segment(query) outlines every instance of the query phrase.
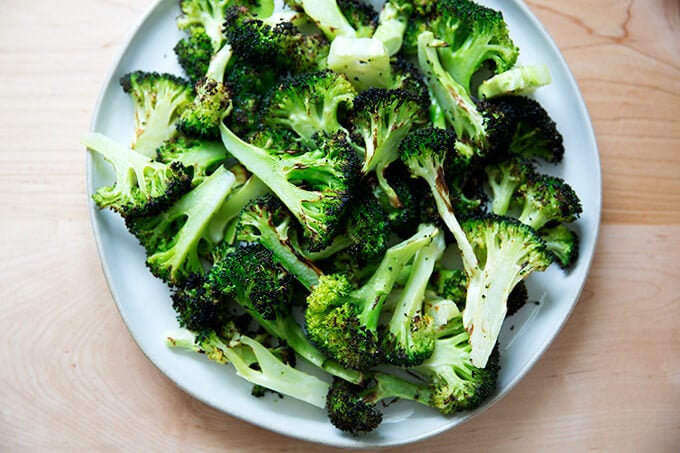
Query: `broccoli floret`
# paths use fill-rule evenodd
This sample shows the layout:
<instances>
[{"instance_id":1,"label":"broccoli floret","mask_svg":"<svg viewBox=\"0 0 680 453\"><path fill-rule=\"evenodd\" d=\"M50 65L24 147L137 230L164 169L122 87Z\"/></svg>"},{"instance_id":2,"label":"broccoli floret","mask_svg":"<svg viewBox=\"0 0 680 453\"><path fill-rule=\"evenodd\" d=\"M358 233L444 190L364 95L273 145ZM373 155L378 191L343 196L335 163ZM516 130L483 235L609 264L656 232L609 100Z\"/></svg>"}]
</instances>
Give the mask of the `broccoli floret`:
<instances>
[{"instance_id":1,"label":"broccoli floret","mask_svg":"<svg viewBox=\"0 0 680 453\"><path fill-rule=\"evenodd\" d=\"M225 22L225 34L235 53L245 60L252 63L259 63L266 62L276 69L278 73L283 74L287 71L295 73L302 73L325 69L326 61L330 47L329 41L321 33L302 33L291 21L277 21L276 17L262 18L253 16L251 12L245 8L233 7L227 10Z\"/></svg>"},{"instance_id":2,"label":"broccoli floret","mask_svg":"<svg viewBox=\"0 0 680 453\"><path fill-rule=\"evenodd\" d=\"M413 382L397 375L384 372L375 372L370 379L366 379L360 386L334 379L327 397L327 409L330 421L339 429L355 434L373 431L382 421L382 413L376 408L377 402L396 398L410 400L438 410L444 414L448 414L475 409L495 392L498 373L500 369L498 348L496 347L486 367L482 368L476 367L470 363L471 351L468 334L463 327L460 311L448 301L444 301L448 305L448 309L437 310L446 313L451 318L441 321L447 324L438 331L433 354L421 364L409 369L421 379Z\"/></svg>"},{"instance_id":3,"label":"broccoli floret","mask_svg":"<svg viewBox=\"0 0 680 453\"><path fill-rule=\"evenodd\" d=\"M434 272L430 283L434 293L441 297L451 301L456 305L458 309L462 311L464 309L467 290L467 278L464 271L459 269L454 269L438 268Z\"/></svg>"},{"instance_id":4,"label":"broccoli floret","mask_svg":"<svg viewBox=\"0 0 680 453\"><path fill-rule=\"evenodd\" d=\"M444 414L448 414L471 410L476 408L482 403L495 391L498 374L500 367L500 357L497 345L493 347L490 356L483 366L476 366L474 362L474 345L470 341L470 336L463 326L463 320L460 312L449 319L445 327L439 330L441 335L436 341L433 354L422 364L411 369L426 378L430 395L429 405L436 408Z\"/></svg>"},{"instance_id":5,"label":"broccoli floret","mask_svg":"<svg viewBox=\"0 0 680 453\"><path fill-rule=\"evenodd\" d=\"M342 218L352 185L357 178L359 164L356 155L342 134L318 137L317 145L306 152L296 153L280 153L273 150L259 147L246 142L237 136L222 123L220 127L223 142L232 155L252 173L266 183L303 226L304 234L317 250L329 244Z\"/></svg>"},{"instance_id":6,"label":"broccoli floret","mask_svg":"<svg viewBox=\"0 0 680 453\"><path fill-rule=\"evenodd\" d=\"M204 265L200 256L199 249L206 240L206 232L209 224L232 189L235 181L235 176L223 167L220 167L195 188L183 196L170 207L156 215L133 219L127 223L128 228L140 241L147 251L147 265L154 275L173 285L180 285L189 275L204 272Z\"/></svg>"},{"instance_id":7,"label":"broccoli floret","mask_svg":"<svg viewBox=\"0 0 680 453\"><path fill-rule=\"evenodd\" d=\"M115 183L111 186L99 187L92 197L99 208L109 208L117 212L125 218L155 215L169 206L182 195L190 190L192 178L186 167L180 162L171 162L167 164L160 162L155 162L141 154L99 133L90 133L83 136L82 143L93 152L99 154L112 164L115 174Z\"/></svg>"},{"instance_id":8,"label":"broccoli floret","mask_svg":"<svg viewBox=\"0 0 680 453\"><path fill-rule=\"evenodd\" d=\"M156 160L168 164L178 163L191 170L193 185L198 185L203 179L214 171L218 166L226 161L229 156L223 144L219 141L208 141L191 138L182 135L178 135L167 141L157 149L157 153Z\"/></svg>"},{"instance_id":9,"label":"broccoli floret","mask_svg":"<svg viewBox=\"0 0 680 453\"><path fill-rule=\"evenodd\" d=\"M215 53L224 45L223 26L222 27L227 8L234 2L231 0L180 0L179 3L181 13L176 20L177 25L180 30L187 30L196 27L202 27L204 31L209 37L213 46L213 53Z\"/></svg>"},{"instance_id":10,"label":"broccoli floret","mask_svg":"<svg viewBox=\"0 0 680 453\"><path fill-rule=\"evenodd\" d=\"M392 58L391 67L391 72L392 82L388 88L393 89L400 89L408 91L411 95L420 99L422 103L432 104L431 98L428 86L425 81L424 77L418 66L402 55L401 54Z\"/></svg>"},{"instance_id":11,"label":"broccoli floret","mask_svg":"<svg viewBox=\"0 0 680 453\"><path fill-rule=\"evenodd\" d=\"M369 187L358 187L355 192L347 209L342 228L338 232L329 246L317 252L303 251L304 255L313 261L326 260L336 261L340 254L346 255L340 259L353 261L362 266L381 258L387 248L391 232L386 214L375 197L371 193Z\"/></svg>"},{"instance_id":12,"label":"broccoli floret","mask_svg":"<svg viewBox=\"0 0 680 453\"><path fill-rule=\"evenodd\" d=\"M376 270L367 282L359 288L353 288L347 276L342 274L322 275L308 297L305 313L305 322L309 339L323 351L343 365L352 369L365 370L372 368L382 361L378 334L378 323L383 303L391 291L403 268L410 262L417 251L431 243L439 230L433 226L429 226L410 238L389 248Z\"/></svg>"},{"instance_id":13,"label":"broccoli floret","mask_svg":"<svg viewBox=\"0 0 680 453\"><path fill-rule=\"evenodd\" d=\"M517 188L514 201L520 208L519 220L537 230L549 223L569 223L574 221L580 216L582 209L580 199L572 187L561 178L545 174L536 173Z\"/></svg>"},{"instance_id":14,"label":"broccoli floret","mask_svg":"<svg viewBox=\"0 0 680 453\"><path fill-rule=\"evenodd\" d=\"M380 401L398 398L428 404L429 391L426 385L412 382L392 374L381 372L375 372L371 379L360 385L353 384L339 379L334 379L326 399L328 417L332 424L337 428L355 435L373 431L381 424L383 418L382 413L375 407Z\"/></svg>"},{"instance_id":15,"label":"broccoli floret","mask_svg":"<svg viewBox=\"0 0 680 453\"><path fill-rule=\"evenodd\" d=\"M321 272L313 262L303 257L302 253L292 246L294 233L290 234L294 227L292 215L280 201L272 195L266 195L253 200L243 208L240 214L237 228L236 237L241 241L260 244L271 251L279 262L294 275L303 286L310 289L318 283Z\"/></svg>"},{"instance_id":16,"label":"broccoli floret","mask_svg":"<svg viewBox=\"0 0 680 453\"><path fill-rule=\"evenodd\" d=\"M260 126L254 119L258 117L264 96L278 83L279 78L277 73L271 64L264 64L250 63L241 58L235 58L228 70L224 82L229 88L232 98L232 109L229 115L225 120L226 125L239 136L244 137L253 132Z\"/></svg>"},{"instance_id":17,"label":"broccoli floret","mask_svg":"<svg viewBox=\"0 0 680 453\"><path fill-rule=\"evenodd\" d=\"M187 136L210 140L219 139L219 125L224 117L229 114L232 107L231 93L227 85L212 78L203 78L197 82L195 87L196 95L191 106L183 112L177 124L177 129Z\"/></svg>"},{"instance_id":18,"label":"broccoli floret","mask_svg":"<svg viewBox=\"0 0 680 453\"><path fill-rule=\"evenodd\" d=\"M266 127L278 129L282 128L294 131L299 137L303 144L309 146L314 144L316 134L320 132L331 134L344 129L340 123L339 118L342 109L352 105L356 92L345 76L326 70L318 72L308 73L295 76L283 82L271 90L264 100L260 115L262 124Z\"/></svg>"},{"instance_id":19,"label":"broccoli floret","mask_svg":"<svg viewBox=\"0 0 680 453\"><path fill-rule=\"evenodd\" d=\"M492 353L497 341L503 321L507 313L507 302L511 291L522 280L527 278L532 272L545 270L552 262L552 258L543 241L533 228L510 218L488 215L469 219L463 222L461 226L473 249L479 264L473 267L464 262L468 285L463 320L465 328L470 334L471 354L472 364L478 367L484 367Z\"/></svg>"},{"instance_id":20,"label":"broccoli floret","mask_svg":"<svg viewBox=\"0 0 680 453\"><path fill-rule=\"evenodd\" d=\"M502 110L511 123L511 138L507 152L511 155L526 159L539 159L551 163L558 163L562 161L565 151L562 135L557 128L556 124L542 105L534 99L522 96L501 96L490 101Z\"/></svg>"},{"instance_id":21,"label":"broccoli floret","mask_svg":"<svg viewBox=\"0 0 680 453\"><path fill-rule=\"evenodd\" d=\"M445 160L450 159L457 159L456 135L452 130L427 127L410 133L400 144L400 152L402 161L407 165L413 178L422 178L427 183L434 198L438 214L451 232L461 251L464 262L469 266L473 268L477 266L477 259L468 240L465 235L456 216L452 203L450 190L446 180L445 171ZM467 160L464 155L461 160Z\"/></svg>"},{"instance_id":22,"label":"broccoli floret","mask_svg":"<svg viewBox=\"0 0 680 453\"><path fill-rule=\"evenodd\" d=\"M484 169L487 176L488 185L491 191L491 210L494 214L501 215L505 215L510 207L517 190L523 183L530 179L535 177L536 171L533 165L528 162L516 158L512 158L493 164L486 165Z\"/></svg>"},{"instance_id":23,"label":"broccoli floret","mask_svg":"<svg viewBox=\"0 0 680 453\"><path fill-rule=\"evenodd\" d=\"M478 97L484 99L488 99L499 96L508 95L524 95L529 93L539 87L550 84L552 80L548 67L544 64L536 64L538 65L518 66L497 74L488 79L482 81L478 89Z\"/></svg>"},{"instance_id":24,"label":"broccoli floret","mask_svg":"<svg viewBox=\"0 0 680 453\"><path fill-rule=\"evenodd\" d=\"M441 231L429 245L422 248L415 255L408 279L402 290L401 295L388 321L382 338L385 361L396 366L411 367L419 364L432 355L435 347L434 327L432 318L424 312L423 307L426 290L436 264L440 259L445 249L444 235Z\"/></svg>"},{"instance_id":25,"label":"broccoli floret","mask_svg":"<svg viewBox=\"0 0 680 453\"><path fill-rule=\"evenodd\" d=\"M477 152L483 156L499 149L504 149L510 141L511 127L503 111L490 102L474 100L464 85L454 79L445 68L438 52L439 48L446 45L443 41L437 41L431 31L425 31L418 36L418 57L419 65L425 76L426 81L448 126L453 127L459 139L475 148Z\"/></svg>"},{"instance_id":26,"label":"broccoli floret","mask_svg":"<svg viewBox=\"0 0 680 453\"><path fill-rule=\"evenodd\" d=\"M428 111L429 105L422 98L412 95L409 91L398 89L391 90L376 88L370 88L360 93L355 99L353 107L349 113L347 121L350 126L351 138L358 146L359 153L363 155L362 173L367 174L375 171L380 186L387 195L394 207L403 207L395 191L389 184L385 176L386 169L393 162L399 159L399 152L398 148L401 141L409 132L425 125L428 121Z\"/></svg>"},{"instance_id":27,"label":"broccoli floret","mask_svg":"<svg viewBox=\"0 0 680 453\"><path fill-rule=\"evenodd\" d=\"M229 302L228 298L222 296L220 292L217 292L207 284L205 276L200 273L191 274L177 286L173 287L171 292L172 306L177 316L178 323L181 327L196 331L207 329L218 329L233 318L233 307Z\"/></svg>"},{"instance_id":28,"label":"broccoli floret","mask_svg":"<svg viewBox=\"0 0 680 453\"><path fill-rule=\"evenodd\" d=\"M562 224L554 226L547 226L538 230L539 235L545 240L546 246L553 256L555 262L557 262L561 268L566 269L570 267L577 261L579 254L579 238L577 234Z\"/></svg>"},{"instance_id":29,"label":"broccoli floret","mask_svg":"<svg viewBox=\"0 0 680 453\"><path fill-rule=\"evenodd\" d=\"M437 49L439 60L447 72L468 94L472 93L472 78L486 63L491 62L493 74L501 73L513 67L520 51L512 40L502 13L469 0L444 0L436 3L435 19L431 22L431 29L436 38L447 43Z\"/></svg>"},{"instance_id":30,"label":"broccoli floret","mask_svg":"<svg viewBox=\"0 0 680 453\"><path fill-rule=\"evenodd\" d=\"M294 368L283 361L276 353L255 339L241 333L234 327L228 326L221 329L218 333L213 330L206 330L196 333L186 329L181 329L167 337L167 344L171 347L178 347L203 354L211 360L224 364L231 363L238 375L251 383L281 394L289 396L321 408L325 407L329 384L317 377Z\"/></svg>"},{"instance_id":31,"label":"broccoli floret","mask_svg":"<svg viewBox=\"0 0 680 453\"><path fill-rule=\"evenodd\" d=\"M131 147L136 151L150 158L155 157L157 148L176 134L176 121L185 110L190 106L194 96L192 88L188 81L172 74L140 71L135 71L121 76L120 83L125 93L129 94L132 100L135 114L135 137Z\"/></svg>"},{"instance_id":32,"label":"broccoli floret","mask_svg":"<svg viewBox=\"0 0 680 453\"><path fill-rule=\"evenodd\" d=\"M207 73L214 51L212 41L202 26L196 26L188 29L188 35L180 39L174 48L178 62L193 85L195 85Z\"/></svg>"},{"instance_id":33,"label":"broccoli floret","mask_svg":"<svg viewBox=\"0 0 680 453\"><path fill-rule=\"evenodd\" d=\"M291 293L293 276L281 263L275 255L261 244L250 244L236 248L230 253L225 253L220 261L216 262L205 277L202 286L203 292L193 292L205 301L193 303L210 313L213 306L223 304L225 300L233 302L244 309L264 330L287 344L298 354L306 360L333 375L357 384L364 379L360 372L346 369L334 361L329 359L308 341L302 328L291 312Z\"/></svg>"}]
</instances>

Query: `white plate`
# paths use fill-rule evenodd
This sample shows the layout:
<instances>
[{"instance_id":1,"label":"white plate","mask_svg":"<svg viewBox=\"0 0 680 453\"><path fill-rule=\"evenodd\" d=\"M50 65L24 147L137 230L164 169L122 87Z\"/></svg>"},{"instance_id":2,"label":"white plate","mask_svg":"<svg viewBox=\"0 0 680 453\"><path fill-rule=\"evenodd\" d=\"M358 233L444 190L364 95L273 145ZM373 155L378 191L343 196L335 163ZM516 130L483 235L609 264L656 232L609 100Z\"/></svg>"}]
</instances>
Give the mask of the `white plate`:
<instances>
[{"instance_id":1,"label":"white plate","mask_svg":"<svg viewBox=\"0 0 680 453\"><path fill-rule=\"evenodd\" d=\"M564 137L566 155L563 164L543 169L566 179L581 197L584 214L574 225L581 238L581 255L576 267L566 274L554 264L546 272L532 275L528 281L531 298L541 300L540 304L530 304L506 323L501 335L502 367L496 393L481 407L473 412L447 417L411 402L399 402L386 409L384 422L375 432L354 438L332 427L323 411L288 398L255 398L250 395L250 385L234 375L230 368L213 364L196 355L179 353L166 347L164 341L166 333L177 326L166 285L151 276L145 267L144 251L127 231L120 217L110 211L99 211L90 200L92 222L104 272L114 299L131 334L152 363L180 387L198 399L226 413L267 429L300 439L336 446L355 447L400 445L420 440L452 428L485 410L505 395L523 377L551 343L573 309L585 282L596 243L601 211L601 175L596 143L587 111L578 88L560 52L540 23L521 1L489 0L480 2L503 12L513 38L521 50L520 61L525 64L546 63L550 69L554 83L537 91L536 97L553 117ZM136 69L181 73L172 48L181 36L175 25L178 9L176 0L159 0L149 9L128 41L104 85L94 112L91 129L123 142L130 142L133 132L133 109L129 96L122 92L118 80L123 74ZM109 165L98 158L87 157L88 193L92 194L97 187L112 182Z\"/></svg>"}]
</instances>

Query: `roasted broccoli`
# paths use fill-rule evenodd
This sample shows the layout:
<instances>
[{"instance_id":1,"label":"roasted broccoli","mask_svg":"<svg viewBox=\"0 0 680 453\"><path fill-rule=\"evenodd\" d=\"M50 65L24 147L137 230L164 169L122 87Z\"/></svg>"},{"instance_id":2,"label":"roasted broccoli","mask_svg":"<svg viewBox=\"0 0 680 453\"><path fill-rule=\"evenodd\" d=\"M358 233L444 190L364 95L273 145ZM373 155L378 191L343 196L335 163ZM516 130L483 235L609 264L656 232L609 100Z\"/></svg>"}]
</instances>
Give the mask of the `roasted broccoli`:
<instances>
[{"instance_id":1,"label":"roasted broccoli","mask_svg":"<svg viewBox=\"0 0 680 453\"><path fill-rule=\"evenodd\" d=\"M135 123L135 137L131 146L136 151L150 158L155 157L157 148L176 134L176 121L191 104L194 96L193 90L189 82L172 74L140 71L135 71L126 74L120 78L120 83L125 93L129 94L133 103Z\"/></svg>"},{"instance_id":2,"label":"roasted broccoli","mask_svg":"<svg viewBox=\"0 0 680 453\"><path fill-rule=\"evenodd\" d=\"M170 165L177 163L190 170L192 181L194 186L200 183L204 178L210 174L221 164L226 162L229 156L223 144L219 141L209 141L191 138L182 135L178 135L167 141L157 149L156 160Z\"/></svg>"},{"instance_id":3,"label":"roasted broccoli","mask_svg":"<svg viewBox=\"0 0 680 453\"><path fill-rule=\"evenodd\" d=\"M433 241L439 230L433 226L428 226L409 238L389 248L375 271L368 281L359 288L354 288L346 275L340 274L322 275L308 297L305 313L305 323L309 339L322 350L342 364L352 369L365 370L372 368L382 361L378 327L382 305L392 289L403 268L410 262L418 251Z\"/></svg>"},{"instance_id":4,"label":"roasted broccoli","mask_svg":"<svg viewBox=\"0 0 680 453\"><path fill-rule=\"evenodd\" d=\"M549 223L569 223L574 221L580 216L582 209L580 199L572 187L561 178L545 174L536 173L517 188L514 201L518 204L521 211L517 219L537 230Z\"/></svg>"},{"instance_id":5,"label":"roasted broccoli","mask_svg":"<svg viewBox=\"0 0 680 453\"><path fill-rule=\"evenodd\" d=\"M362 174L374 172L381 187L390 200L393 207L403 207L396 193L387 180L385 174L387 167L393 162L399 159L399 143L411 131L427 125L429 104L421 97L416 96L407 90L371 88L358 94L354 100L354 104L348 115L347 123L350 124L350 136L356 148L363 157Z\"/></svg>"},{"instance_id":6,"label":"roasted broccoli","mask_svg":"<svg viewBox=\"0 0 680 453\"><path fill-rule=\"evenodd\" d=\"M260 178L272 190L303 226L305 236L313 243L313 248L322 248L329 244L342 218L352 185L358 175L358 162L355 154L342 134L336 134L332 136L318 135L316 146L302 153L280 153L247 143L222 124L220 128L223 142L232 155L237 159L251 172Z\"/></svg>"},{"instance_id":7,"label":"roasted broccoli","mask_svg":"<svg viewBox=\"0 0 680 453\"><path fill-rule=\"evenodd\" d=\"M577 261L579 254L579 237L576 232L572 231L565 224L559 224L554 226L547 226L538 230L539 235L544 239L547 248L561 268L566 269L570 267Z\"/></svg>"},{"instance_id":8,"label":"roasted broccoli","mask_svg":"<svg viewBox=\"0 0 680 453\"><path fill-rule=\"evenodd\" d=\"M516 194L517 189L524 183L530 179L535 177L536 171L535 167L531 163L515 158L511 158L500 162L487 165L484 169L488 179L487 182L491 192L491 212L498 215L506 215Z\"/></svg>"},{"instance_id":9,"label":"roasted broccoli","mask_svg":"<svg viewBox=\"0 0 680 453\"><path fill-rule=\"evenodd\" d=\"M210 222L216 214L231 191L235 182L235 175L221 166L196 187L183 196L167 209L155 215L132 219L127 222L127 226L145 248L147 253L146 263L152 274L173 285L178 285L192 274L205 272L204 264L201 258L200 247L206 243L206 233Z\"/></svg>"},{"instance_id":10,"label":"roasted broccoli","mask_svg":"<svg viewBox=\"0 0 680 453\"><path fill-rule=\"evenodd\" d=\"M232 325L225 326L217 332L213 330L204 330L197 333L186 329L179 329L167 336L167 344L174 348L181 348L203 354L209 359L222 364L232 364L238 376L255 385L305 402L321 408L326 407L326 396L329 390L329 384L316 376L299 370L285 362L270 348L250 336L241 333Z\"/></svg>"},{"instance_id":11,"label":"roasted broccoli","mask_svg":"<svg viewBox=\"0 0 680 453\"><path fill-rule=\"evenodd\" d=\"M115 182L110 186L103 186L98 188L92 197L99 208L109 208L117 212L125 218L131 219L135 217L155 215L169 206L181 196L190 190L192 178L190 173L182 162L176 161L168 163L156 162L141 154L99 133L89 133L82 138L82 143L89 149L105 158L113 167L115 174Z\"/></svg>"},{"instance_id":12,"label":"roasted broccoli","mask_svg":"<svg viewBox=\"0 0 680 453\"><path fill-rule=\"evenodd\" d=\"M315 135L321 133L332 134L346 129L340 124L340 116L342 109L352 105L357 92L344 75L337 74L329 70L324 71L307 73L295 76L284 81L269 92L263 102L260 114L261 122L264 127L278 129L288 129L294 132L305 146L314 146Z\"/></svg>"},{"instance_id":13,"label":"roasted broccoli","mask_svg":"<svg viewBox=\"0 0 680 453\"><path fill-rule=\"evenodd\" d=\"M520 281L526 279L532 272L545 270L552 262L552 257L543 240L532 228L511 218L488 215L465 220L461 226L474 251L478 265L471 265L463 259L468 282L465 307L463 314L464 327L470 334L471 354L472 364L478 367L485 367L497 341L503 321L507 313L507 301L512 290Z\"/></svg>"},{"instance_id":14,"label":"roasted broccoli","mask_svg":"<svg viewBox=\"0 0 680 453\"><path fill-rule=\"evenodd\" d=\"M419 364L432 355L435 347L435 340L433 320L423 309L426 291L433 272L445 249L444 233L440 232L429 245L425 246L416 253L407 281L403 287L401 294L382 334L383 354L387 363L403 367L412 367Z\"/></svg>"}]
</instances>

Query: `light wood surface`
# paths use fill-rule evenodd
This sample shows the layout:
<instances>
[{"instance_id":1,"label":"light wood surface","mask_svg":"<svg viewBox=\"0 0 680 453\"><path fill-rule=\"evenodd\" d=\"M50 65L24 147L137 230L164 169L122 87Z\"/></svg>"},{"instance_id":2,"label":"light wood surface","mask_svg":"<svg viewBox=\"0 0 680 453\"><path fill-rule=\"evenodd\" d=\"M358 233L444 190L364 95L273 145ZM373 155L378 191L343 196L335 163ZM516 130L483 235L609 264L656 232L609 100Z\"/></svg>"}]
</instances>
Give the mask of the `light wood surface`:
<instances>
[{"instance_id":1,"label":"light wood surface","mask_svg":"<svg viewBox=\"0 0 680 453\"><path fill-rule=\"evenodd\" d=\"M184 394L149 362L131 338L114 305L100 267L87 210L85 153L78 139L86 131L102 83L122 44L150 2L129 0L72 0L33 2L0 0L0 251L0 451L320 451L318 446L270 433L216 411ZM582 90L593 121L601 153L604 193L600 240L584 293L568 323L541 360L509 395L485 413L458 428L415 445L394 449L433 451L555 451L680 452L680 2L673 0L535 0L527 2L560 46Z\"/></svg>"}]
</instances>

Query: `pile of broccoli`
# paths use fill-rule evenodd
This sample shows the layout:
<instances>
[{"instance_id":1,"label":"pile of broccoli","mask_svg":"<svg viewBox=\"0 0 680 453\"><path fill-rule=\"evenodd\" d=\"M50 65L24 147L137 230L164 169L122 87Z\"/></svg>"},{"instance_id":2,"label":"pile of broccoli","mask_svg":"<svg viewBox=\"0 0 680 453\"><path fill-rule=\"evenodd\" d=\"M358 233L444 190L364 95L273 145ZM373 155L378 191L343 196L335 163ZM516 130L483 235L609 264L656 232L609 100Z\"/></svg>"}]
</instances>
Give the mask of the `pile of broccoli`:
<instances>
[{"instance_id":1,"label":"pile of broccoli","mask_svg":"<svg viewBox=\"0 0 680 453\"><path fill-rule=\"evenodd\" d=\"M522 307L529 297L524 280L554 263L566 270L578 259L578 237L572 225L582 213L580 199L567 182L540 169L562 162L565 147L556 123L530 93L551 80L544 65L518 66L518 50L501 13L468 0L388 0L380 11L358 0L287 0L276 8L272 0L180 0L177 25L184 35L174 48L183 75L134 71L119 80L134 109L135 133L130 143L119 143L95 131L82 138L87 148L113 166L114 183L98 188L92 197L98 207L115 210L145 250L148 270L170 287L179 329L168 336L168 345L203 353L210 360L232 365L238 375L254 384L254 396L270 391L325 408L334 427L355 434L375 430L383 419L377 403L394 398L411 400L447 414L474 409L494 394L500 363L498 339L504 320ZM318 374L303 372L294 366L301 359L321 370Z\"/></svg>"}]
</instances>

